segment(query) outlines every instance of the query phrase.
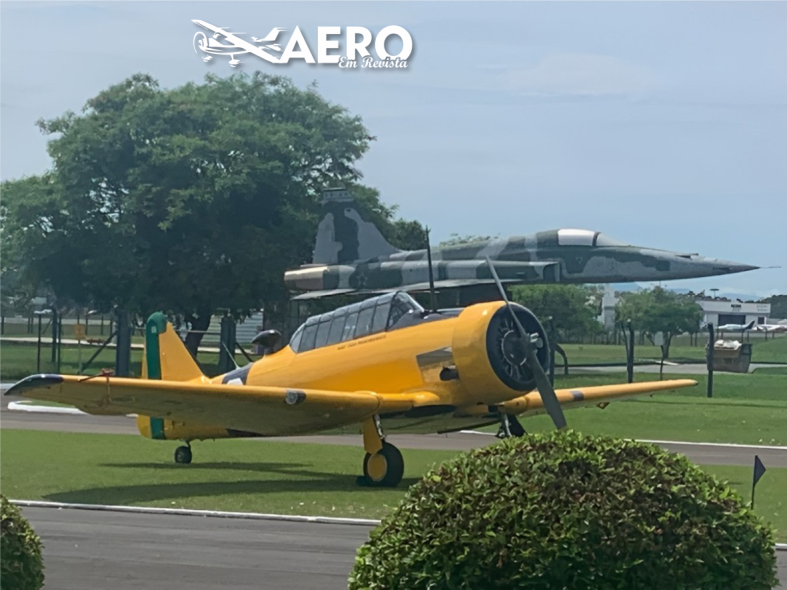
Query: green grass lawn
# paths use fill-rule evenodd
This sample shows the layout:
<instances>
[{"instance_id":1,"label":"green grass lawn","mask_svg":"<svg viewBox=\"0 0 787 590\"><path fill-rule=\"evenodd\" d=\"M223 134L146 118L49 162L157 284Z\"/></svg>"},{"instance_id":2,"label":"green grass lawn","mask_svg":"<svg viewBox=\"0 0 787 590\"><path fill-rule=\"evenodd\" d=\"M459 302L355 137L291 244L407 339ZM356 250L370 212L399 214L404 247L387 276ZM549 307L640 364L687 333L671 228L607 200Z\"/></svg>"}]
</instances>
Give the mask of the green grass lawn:
<instances>
[{"instance_id":1,"label":"green grass lawn","mask_svg":"<svg viewBox=\"0 0 787 590\"><path fill-rule=\"evenodd\" d=\"M567 420L572 428L591 434L602 434L628 438L748 444L787 445L787 374L743 374L717 373L714 380L714 398L706 398L706 377L702 375L670 375L669 378L690 378L698 381L698 386L669 393L660 393L653 396L611 403L603 410L596 407L580 408L567 412ZM559 376L555 379L557 388L569 388L625 382L624 373ZM552 429L552 424L547 416L536 416L523 419L523 425L528 431L537 432ZM657 375L635 374L636 382L657 379ZM487 427L494 431L497 427Z\"/></svg>"},{"instance_id":2,"label":"green grass lawn","mask_svg":"<svg viewBox=\"0 0 787 590\"><path fill-rule=\"evenodd\" d=\"M200 444L195 447L195 462L188 466L173 464L171 455L176 443L163 443L130 436L1 430L3 493L12 498L66 502L132 505L316 515L331 515L364 518L381 518L396 506L406 489L434 465L458 453L451 451L402 450L406 464L405 479L397 490L357 488L354 477L360 473L363 452L360 448L265 441L222 441ZM781 540L787 540L787 497L782 493L787 487L787 469L772 468L767 471L757 490L757 512L776 526ZM706 470L729 482L749 500L751 469L743 467L709 466Z\"/></svg>"}]
</instances>

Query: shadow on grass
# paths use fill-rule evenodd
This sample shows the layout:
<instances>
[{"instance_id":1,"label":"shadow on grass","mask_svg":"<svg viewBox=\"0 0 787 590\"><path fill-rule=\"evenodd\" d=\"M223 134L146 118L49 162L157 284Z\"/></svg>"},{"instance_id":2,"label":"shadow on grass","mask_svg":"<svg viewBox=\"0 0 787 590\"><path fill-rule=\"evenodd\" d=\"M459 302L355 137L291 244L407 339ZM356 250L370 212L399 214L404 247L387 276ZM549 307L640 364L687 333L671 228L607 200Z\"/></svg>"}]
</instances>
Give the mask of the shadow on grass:
<instances>
[{"instance_id":1,"label":"shadow on grass","mask_svg":"<svg viewBox=\"0 0 787 590\"><path fill-rule=\"evenodd\" d=\"M186 499L201 497L244 495L252 494L257 495L283 493L292 494L292 502L298 502L300 494L312 492L351 492L370 497L379 491L390 491L386 489L368 488L357 486L355 476L339 474L333 475L313 473L314 479L284 480L259 480L212 482L149 483L137 485L98 487L49 494L44 496L45 500L70 503L105 504L121 505L151 503L156 501ZM419 479L407 478L402 480L397 489L404 491ZM328 496L326 502L336 501L335 498Z\"/></svg>"},{"instance_id":2,"label":"shadow on grass","mask_svg":"<svg viewBox=\"0 0 787 590\"><path fill-rule=\"evenodd\" d=\"M108 463L100 464L99 467L130 469L149 469L184 473L189 471L212 470L243 471L274 473L280 473L311 476L315 472L298 470L306 465L301 463L292 463L238 462L214 462L194 463L187 465L173 463L164 463L149 462L145 463Z\"/></svg>"}]
</instances>

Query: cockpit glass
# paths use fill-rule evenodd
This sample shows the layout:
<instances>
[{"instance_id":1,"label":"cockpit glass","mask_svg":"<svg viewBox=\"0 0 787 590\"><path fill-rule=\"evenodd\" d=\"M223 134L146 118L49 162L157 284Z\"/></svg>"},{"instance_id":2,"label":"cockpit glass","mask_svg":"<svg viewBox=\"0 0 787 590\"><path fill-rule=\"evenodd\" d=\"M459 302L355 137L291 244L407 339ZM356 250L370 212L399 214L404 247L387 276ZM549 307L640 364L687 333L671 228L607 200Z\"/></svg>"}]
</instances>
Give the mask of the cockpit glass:
<instances>
[{"instance_id":1,"label":"cockpit glass","mask_svg":"<svg viewBox=\"0 0 787 590\"><path fill-rule=\"evenodd\" d=\"M319 348L325 346L328 340L330 327L331 325L332 314L326 314L327 317L324 316L319 324L315 340L315 348Z\"/></svg>"},{"instance_id":2,"label":"cockpit glass","mask_svg":"<svg viewBox=\"0 0 787 590\"><path fill-rule=\"evenodd\" d=\"M595 232L589 230L573 229L561 229L557 231L558 243L559 246L590 246L594 245Z\"/></svg>"},{"instance_id":3,"label":"cockpit glass","mask_svg":"<svg viewBox=\"0 0 787 590\"><path fill-rule=\"evenodd\" d=\"M624 243L618 240L612 238L602 233L598 233L595 240L594 245L600 247L613 247L628 246L629 244Z\"/></svg>"},{"instance_id":4,"label":"cockpit glass","mask_svg":"<svg viewBox=\"0 0 787 590\"><path fill-rule=\"evenodd\" d=\"M371 332L372 319L374 314L374 305L361 310L359 314L356 328L355 337L363 337Z\"/></svg>"},{"instance_id":5,"label":"cockpit glass","mask_svg":"<svg viewBox=\"0 0 787 590\"><path fill-rule=\"evenodd\" d=\"M345 312L340 314L336 313L333 318L330 329L326 345L330 345L335 344L341 341L347 313Z\"/></svg>"},{"instance_id":6,"label":"cockpit glass","mask_svg":"<svg viewBox=\"0 0 787 590\"><path fill-rule=\"evenodd\" d=\"M349 311L343 330L342 341L346 341L354 338L359 314L359 310L357 309Z\"/></svg>"},{"instance_id":7,"label":"cockpit glass","mask_svg":"<svg viewBox=\"0 0 787 590\"><path fill-rule=\"evenodd\" d=\"M306 351L311 350L314 348L316 336L318 325L317 323L310 324L312 325L307 324L304 329L303 336L300 343L299 351Z\"/></svg>"},{"instance_id":8,"label":"cockpit glass","mask_svg":"<svg viewBox=\"0 0 787 590\"><path fill-rule=\"evenodd\" d=\"M393 327L405 317L424 312L423 308L411 297L402 291L383 295L340 308L328 313L311 317L296 331L291 340L290 347L296 353L305 352L318 348L385 331ZM409 324L405 322L396 327L402 327Z\"/></svg>"},{"instance_id":9,"label":"cockpit glass","mask_svg":"<svg viewBox=\"0 0 787 590\"><path fill-rule=\"evenodd\" d=\"M387 326L389 328L393 327L399 320L410 312L423 311L423 308L411 297L404 293L400 292L396 294L392 303L391 310Z\"/></svg>"}]
</instances>

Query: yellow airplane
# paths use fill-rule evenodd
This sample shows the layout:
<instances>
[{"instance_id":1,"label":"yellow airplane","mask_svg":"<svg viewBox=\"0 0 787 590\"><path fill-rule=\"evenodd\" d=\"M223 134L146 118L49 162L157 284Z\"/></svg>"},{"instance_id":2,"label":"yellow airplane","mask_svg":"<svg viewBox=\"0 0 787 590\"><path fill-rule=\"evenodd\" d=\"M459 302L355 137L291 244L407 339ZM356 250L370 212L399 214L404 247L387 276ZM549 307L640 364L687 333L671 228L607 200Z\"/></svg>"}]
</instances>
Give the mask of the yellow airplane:
<instances>
[{"instance_id":1,"label":"yellow airplane","mask_svg":"<svg viewBox=\"0 0 787 590\"><path fill-rule=\"evenodd\" d=\"M257 436L266 437L301 435L360 425L366 454L359 484L373 486L396 486L403 477L404 463L401 453L385 439L385 432L441 433L499 423L507 435L525 434L517 417L548 412L558 428L566 426L561 407L596 405L613 400L697 384L690 379L553 390L542 368L547 365L546 335L538 319L526 308L508 302L501 288L504 300L477 304L463 309L427 311L405 292L388 293L309 318L294 334L288 345L273 353L280 335L271 329L254 338L267 350L262 359L215 378L205 377L163 313L154 313L146 323L146 343L142 379L109 376L31 375L11 388L7 394L71 404L90 414L137 414L140 433L153 439L186 441L174 454L177 463L191 463L191 440Z\"/></svg>"}]
</instances>

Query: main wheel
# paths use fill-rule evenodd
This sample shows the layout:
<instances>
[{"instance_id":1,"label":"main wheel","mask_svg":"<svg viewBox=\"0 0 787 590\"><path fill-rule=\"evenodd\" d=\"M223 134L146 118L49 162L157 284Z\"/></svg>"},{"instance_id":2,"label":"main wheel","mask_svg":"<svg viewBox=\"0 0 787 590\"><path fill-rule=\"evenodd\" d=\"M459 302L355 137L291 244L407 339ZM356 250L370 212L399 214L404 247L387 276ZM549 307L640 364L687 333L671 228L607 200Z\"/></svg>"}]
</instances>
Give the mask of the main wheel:
<instances>
[{"instance_id":1,"label":"main wheel","mask_svg":"<svg viewBox=\"0 0 787 590\"><path fill-rule=\"evenodd\" d=\"M179 464L190 464L192 461L192 452L189 446L184 446L179 447L175 450L174 457L175 462Z\"/></svg>"},{"instance_id":2,"label":"main wheel","mask_svg":"<svg viewBox=\"0 0 787 590\"><path fill-rule=\"evenodd\" d=\"M395 487L401 482L404 470L404 462L400 451L393 445L383 441L382 449L374 454L367 453L364 459L363 466L363 483L368 486L375 487Z\"/></svg>"}]
</instances>

